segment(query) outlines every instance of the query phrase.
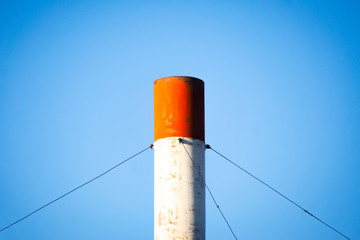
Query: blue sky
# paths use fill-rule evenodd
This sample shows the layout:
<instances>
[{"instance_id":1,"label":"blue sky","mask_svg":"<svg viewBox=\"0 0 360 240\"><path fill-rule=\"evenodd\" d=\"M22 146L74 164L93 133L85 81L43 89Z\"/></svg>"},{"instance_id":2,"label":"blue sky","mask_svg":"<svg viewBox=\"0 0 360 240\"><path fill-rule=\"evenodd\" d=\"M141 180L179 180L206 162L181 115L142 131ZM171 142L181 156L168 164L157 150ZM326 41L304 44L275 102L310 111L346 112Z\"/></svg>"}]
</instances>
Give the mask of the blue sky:
<instances>
[{"instance_id":1,"label":"blue sky","mask_svg":"<svg viewBox=\"0 0 360 240\"><path fill-rule=\"evenodd\" d=\"M194 76L205 81L206 142L352 239L360 239L360 160L360 53L359 4L355 1L134 1L2 1L0 12L0 228L5 226L109 168L153 142L153 82L158 78L176 75ZM116 170L0 234L0 239L153 239L153 152L150 150ZM239 239L344 239L299 210L208 150L206 156L206 176L208 184ZM232 239L232 235L208 195L207 198L207 239Z\"/></svg>"}]
</instances>

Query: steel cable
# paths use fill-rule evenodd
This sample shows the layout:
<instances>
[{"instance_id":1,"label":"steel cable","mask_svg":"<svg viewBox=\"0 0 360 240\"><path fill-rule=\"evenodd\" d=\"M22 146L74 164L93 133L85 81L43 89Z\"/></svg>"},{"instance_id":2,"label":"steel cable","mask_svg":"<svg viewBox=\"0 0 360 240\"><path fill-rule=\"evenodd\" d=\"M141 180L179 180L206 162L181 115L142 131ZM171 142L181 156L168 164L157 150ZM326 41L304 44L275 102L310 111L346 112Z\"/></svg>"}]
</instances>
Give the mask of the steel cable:
<instances>
[{"instance_id":1,"label":"steel cable","mask_svg":"<svg viewBox=\"0 0 360 240\"><path fill-rule=\"evenodd\" d=\"M298 204L281 193L277 190L254 175L226 157L208 145L205 146L207 147L205 148L210 149L223 158L241 170L264 185L282 197L291 203L295 206L302 210L310 216L312 217L321 223L334 231L339 234L343 237L350 240L350 238L345 235L328 224L321 220L317 217Z\"/></svg>"},{"instance_id":2,"label":"steel cable","mask_svg":"<svg viewBox=\"0 0 360 240\"><path fill-rule=\"evenodd\" d=\"M9 228L22 221L41 210L50 205L54 203L68 195L77 190L92 182L108 173L121 165L135 157L144 152L150 148L154 145L150 145L150 146L142 150L128 158L109 169L97 176L84 183L73 189L55 199L44 205L40 207L28 214L12 223L5 227L1 229L0 228L0 232L1 232Z\"/></svg>"}]
</instances>

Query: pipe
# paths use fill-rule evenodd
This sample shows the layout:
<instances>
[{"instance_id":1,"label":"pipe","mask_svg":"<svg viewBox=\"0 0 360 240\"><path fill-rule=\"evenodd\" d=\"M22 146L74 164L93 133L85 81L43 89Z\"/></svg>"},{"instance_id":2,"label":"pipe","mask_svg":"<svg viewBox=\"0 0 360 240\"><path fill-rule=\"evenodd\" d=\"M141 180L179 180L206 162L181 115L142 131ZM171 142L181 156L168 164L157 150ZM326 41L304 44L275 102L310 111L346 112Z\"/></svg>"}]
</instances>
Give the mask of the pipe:
<instances>
[{"instance_id":1,"label":"pipe","mask_svg":"<svg viewBox=\"0 0 360 240\"><path fill-rule=\"evenodd\" d=\"M204 82L199 79L191 77L166 77L154 81L154 123L155 127L154 136L155 140L153 150L154 148L154 240L161 240L176 239L201 240L205 240L205 188L204 184L205 174L205 158L204 154L205 150L204 119ZM178 138L182 139L181 143Z\"/></svg>"}]
</instances>

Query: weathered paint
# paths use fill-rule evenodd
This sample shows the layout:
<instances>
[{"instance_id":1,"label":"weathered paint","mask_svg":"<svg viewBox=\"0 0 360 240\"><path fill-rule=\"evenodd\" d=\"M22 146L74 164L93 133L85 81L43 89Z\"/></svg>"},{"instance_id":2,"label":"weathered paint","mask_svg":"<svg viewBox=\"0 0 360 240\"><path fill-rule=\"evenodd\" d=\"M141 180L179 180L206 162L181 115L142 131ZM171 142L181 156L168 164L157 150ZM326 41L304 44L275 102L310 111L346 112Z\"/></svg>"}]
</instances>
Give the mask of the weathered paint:
<instances>
[{"instance_id":1,"label":"weathered paint","mask_svg":"<svg viewBox=\"0 0 360 240\"><path fill-rule=\"evenodd\" d=\"M191 77L176 76L174 77L167 77L159 79L154 82L154 117L155 133L154 135L155 141L162 138L179 136L186 137L190 137L204 141L205 141L204 126L204 82L199 79Z\"/></svg>"},{"instance_id":2,"label":"weathered paint","mask_svg":"<svg viewBox=\"0 0 360 240\"><path fill-rule=\"evenodd\" d=\"M205 188L203 180L205 180L205 166L204 157L205 145L203 141L198 139L182 137L183 143L179 143L179 137L169 137L158 139L154 144L154 160L155 158L154 168L154 240L167 240L171 239L182 240L205 240ZM184 146L188 152L185 151Z\"/></svg>"}]
</instances>

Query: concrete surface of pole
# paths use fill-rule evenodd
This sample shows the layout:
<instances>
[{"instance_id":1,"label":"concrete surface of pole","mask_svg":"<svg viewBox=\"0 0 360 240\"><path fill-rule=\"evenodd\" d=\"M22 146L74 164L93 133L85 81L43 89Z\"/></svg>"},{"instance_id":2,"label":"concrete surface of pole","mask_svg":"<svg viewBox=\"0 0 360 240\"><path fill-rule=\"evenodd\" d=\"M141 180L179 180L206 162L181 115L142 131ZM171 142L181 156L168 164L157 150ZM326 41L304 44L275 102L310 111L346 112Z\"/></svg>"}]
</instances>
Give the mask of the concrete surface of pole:
<instances>
[{"instance_id":1,"label":"concrete surface of pole","mask_svg":"<svg viewBox=\"0 0 360 240\"><path fill-rule=\"evenodd\" d=\"M205 159L204 154L205 150L204 117L204 82L199 79L191 77L166 77L154 81L154 123L155 127L154 160L154 240L168 240L172 239L181 240L205 240L205 188L204 184L205 176Z\"/></svg>"}]
</instances>

